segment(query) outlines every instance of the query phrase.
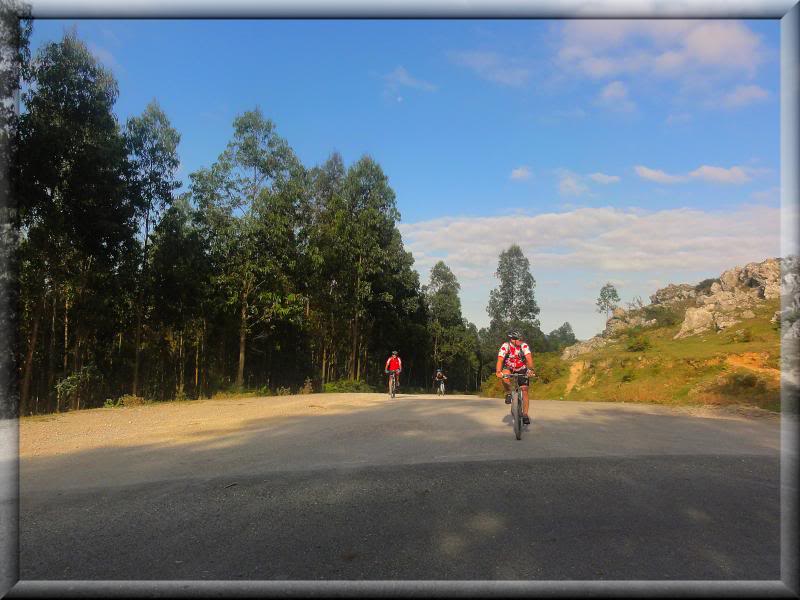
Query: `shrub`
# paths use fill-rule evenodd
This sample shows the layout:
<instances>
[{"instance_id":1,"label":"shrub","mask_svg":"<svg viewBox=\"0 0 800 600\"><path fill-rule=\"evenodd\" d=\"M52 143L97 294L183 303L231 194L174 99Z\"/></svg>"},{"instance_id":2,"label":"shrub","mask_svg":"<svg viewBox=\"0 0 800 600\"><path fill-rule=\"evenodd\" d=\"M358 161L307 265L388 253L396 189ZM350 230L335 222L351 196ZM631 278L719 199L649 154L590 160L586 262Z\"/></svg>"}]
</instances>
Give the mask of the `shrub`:
<instances>
[{"instance_id":1,"label":"shrub","mask_svg":"<svg viewBox=\"0 0 800 600\"><path fill-rule=\"evenodd\" d=\"M567 368L566 363L562 360L558 354L552 353L543 353L536 356L534 369L540 382L544 384L548 384L562 376L566 372Z\"/></svg>"},{"instance_id":2,"label":"shrub","mask_svg":"<svg viewBox=\"0 0 800 600\"><path fill-rule=\"evenodd\" d=\"M118 402L119 405L128 407L133 406L139 406L146 403L145 397L137 396L126 394L121 397Z\"/></svg>"},{"instance_id":3,"label":"shrub","mask_svg":"<svg viewBox=\"0 0 800 600\"><path fill-rule=\"evenodd\" d=\"M635 378L635 374L633 371L629 371L622 374L621 381L624 382L630 382L634 380Z\"/></svg>"},{"instance_id":4,"label":"shrub","mask_svg":"<svg viewBox=\"0 0 800 600\"><path fill-rule=\"evenodd\" d=\"M647 337L642 335L638 335L640 336L633 337L629 342L627 346L627 350L631 352L641 352L645 351L651 347L651 343Z\"/></svg>"},{"instance_id":5,"label":"shrub","mask_svg":"<svg viewBox=\"0 0 800 600\"><path fill-rule=\"evenodd\" d=\"M102 379L98 370L94 365L90 364L62 379L55 386L59 405L69 407L77 400L83 399L83 406L89 405L93 388L97 388L102 383Z\"/></svg>"},{"instance_id":6,"label":"shrub","mask_svg":"<svg viewBox=\"0 0 800 600\"><path fill-rule=\"evenodd\" d=\"M276 392L277 396L282 396L291 395L292 393L290 388L286 387L279 387Z\"/></svg>"},{"instance_id":7,"label":"shrub","mask_svg":"<svg viewBox=\"0 0 800 600\"><path fill-rule=\"evenodd\" d=\"M343 379L333 382L329 382L324 385L323 391L327 393L369 393L375 391L370 385L363 381L358 381L350 379Z\"/></svg>"},{"instance_id":8,"label":"shrub","mask_svg":"<svg viewBox=\"0 0 800 600\"><path fill-rule=\"evenodd\" d=\"M492 373L482 382L481 386L480 395L484 397L493 398L503 398L505 394L502 382Z\"/></svg>"},{"instance_id":9,"label":"shrub","mask_svg":"<svg viewBox=\"0 0 800 600\"><path fill-rule=\"evenodd\" d=\"M314 392L312 380L308 377L305 380L303 387L299 391L299 393L304 395L308 394L312 394Z\"/></svg>"},{"instance_id":10,"label":"shrub","mask_svg":"<svg viewBox=\"0 0 800 600\"><path fill-rule=\"evenodd\" d=\"M763 391L765 384L755 373L732 372L726 376L720 388L724 392L735 394L743 393L748 393L754 391Z\"/></svg>"},{"instance_id":11,"label":"shrub","mask_svg":"<svg viewBox=\"0 0 800 600\"><path fill-rule=\"evenodd\" d=\"M728 338L729 343L744 343L752 341L753 337L752 332L748 327L743 329L739 329L731 333Z\"/></svg>"},{"instance_id":12,"label":"shrub","mask_svg":"<svg viewBox=\"0 0 800 600\"><path fill-rule=\"evenodd\" d=\"M645 319L650 320L655 319L658 327L667 327L675 325L681 320L680 314L674 309L660 305L650 305L643 308Z\"/></svg>"},{"instance_id":13,"label":"shrub","mask_svg":"<svg viewBox=\"0 0 800 600\"><path fill-rule=\"evenodd\" d=\"M720 283L720 280L717 278L710 278L702 281L695 286L695 291L699 294L705 293L705 292L709 291L713 283Z\"/></svg>"}]
</instances>

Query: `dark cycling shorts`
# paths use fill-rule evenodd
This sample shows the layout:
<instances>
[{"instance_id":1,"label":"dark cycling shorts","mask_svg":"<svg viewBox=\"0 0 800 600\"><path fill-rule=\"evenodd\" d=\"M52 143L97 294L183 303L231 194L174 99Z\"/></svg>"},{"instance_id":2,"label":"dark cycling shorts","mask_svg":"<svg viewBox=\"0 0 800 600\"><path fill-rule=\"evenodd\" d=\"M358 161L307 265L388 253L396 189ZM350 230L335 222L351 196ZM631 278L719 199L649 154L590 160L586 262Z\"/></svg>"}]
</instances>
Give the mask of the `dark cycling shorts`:
<instances>
[{"instance_id":1,"label":"dark cycling shorts","mask_svg":"<svg viewBox=\"0 0 800 600\"><path fill-rule=\"evenodd\" d=\"M519 385L521 386L525 386L529 385L529 379L527 376L523 377L518 378ZM527 373L527 368L524 369L516 371L512 370L511 372L513 373L517 373L521 374L523 373Z\"/></svg>"}]
</instances>

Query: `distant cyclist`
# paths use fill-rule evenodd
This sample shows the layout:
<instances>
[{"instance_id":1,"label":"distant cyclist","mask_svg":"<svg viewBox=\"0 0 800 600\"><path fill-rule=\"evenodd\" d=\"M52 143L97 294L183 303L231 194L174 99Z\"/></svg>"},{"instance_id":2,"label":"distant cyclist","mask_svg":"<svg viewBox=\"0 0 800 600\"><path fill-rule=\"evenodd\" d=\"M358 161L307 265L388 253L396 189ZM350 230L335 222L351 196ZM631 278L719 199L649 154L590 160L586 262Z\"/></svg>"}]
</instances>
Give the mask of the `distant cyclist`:
<instances>
[{"instance_id":1,"label":"distant cyclist","mask_svg":"<svg viewBox=\"0 0 800 600\"><path fill-rule=\"evenodd\" d=\"M507 379L503 379L503 374L525 374L525 377L520 378L519 382L523 398L523 424L530 424L530 419L528 415L529 404L528 391L528 377L534 375L533 368L533 358L529 345L521 340L521 336L518 331L514 330L507 333L509 341L500 346L496 367L496 376L500 378L505 390L505 403L510 405L512 400L511 391L511 384Z\"/></svg>"},{"instance_id":2,"label":"distant cyclist","mask_svg":"<svg viewBox=\"0 0 800 600\"><path fill-rule=\"evenodd\" d=\"M434 382L434 389L438 391L443 384L443 382L447 380L447 378L444 374L441 368L438 368L433 378Z\"/></svg>"},{"instance_id":3,"label":"distant cyclist","mask_svg":"<svg viewBox=\"0 0 800 600\"><path fill-rule=\"evenodd\" d=\"M385 373L390 374L393 372L395 373L395 388L399 388L399 375L402 370L402 362L396 350L393 350L390 357L387 360L385 366Z\"/></svg>"}]
</instances>

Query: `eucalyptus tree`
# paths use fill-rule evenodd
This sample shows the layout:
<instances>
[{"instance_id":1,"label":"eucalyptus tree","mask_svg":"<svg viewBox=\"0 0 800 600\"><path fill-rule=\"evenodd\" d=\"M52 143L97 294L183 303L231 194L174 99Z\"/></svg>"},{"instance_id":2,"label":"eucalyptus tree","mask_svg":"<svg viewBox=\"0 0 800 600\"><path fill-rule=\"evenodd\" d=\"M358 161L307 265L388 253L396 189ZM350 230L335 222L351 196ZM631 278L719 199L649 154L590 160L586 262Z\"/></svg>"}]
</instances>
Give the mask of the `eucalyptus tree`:
<instances>
[{"instance_id":1,"label":"eucalyptus tree","mask_svg":"<svg viewBox=\"0 0 800 600\"><path fill-rule=\"evenodd\" d=\"M335 152L321 165L310 170L310 204L308 213L309 235L308 269L305 274L305 280L308 284L309 312L309 333L312 337L312 346L319 369L318 379L322 385L335 377L340 344L347 334L342 328L347 319L338 312L344 304L344 274L347 257L341 246L344 222L344 180L347 172L341 155Z\"/></svg>"},{"instance_id":2,"label":"eucalyptus tree","mask_svg":"<svg viewBox=\"0 0 800 600\"><path fill-rule=\"evenodd\" d=\"M238 362L235 384L239 389L243 386L247 341L251 326L255 320L267 321L294 311L298 298L281 295L280 290L273 289L272 284L284 282L275 280L276 273L281 273L281 257L273 254L286 248L275 244L275 232L269 229L276 224L268 218L274 208L284 207L288 194L302 168L285 140L276 133L274 124L257 108L235 117L233 136L226 149L212 166L191 175L191 191L202 213L202 223L209 230L210 250L221 269L215 274L216 282L224 291L227 303L238 312Z\"/></svg>"},{"instance_id":3,"label":"eucalyptus tree","mask_svg":"<svg viewBox=\"0 0 800 600\"><path fill-rule=\"evenodd\" d=\"M514 244L499 254L498 266L495 275L499 280L499 286L491 291L487 311L491 319L490 330L499 332L510 327L526 329L539 328L538 316L540 309L535 299L535 290L536 282L530 271L530 263L518 245Z\"/></svg>"},{"instance_id":4,"label":"eucalyptus tree","mask_svg":"<svg viewBox=\"0 0 800 600\"><path fill-rule=\"evenodd\" d=\"M461 304L459 296L460 286L455 276L447 265L441 259L431 269L429 285L424 288L430 313L429 319L432 341L432 358L435 367L445 366L449 367L460 350L463 339L464 326L461 311Z\"/></svg>"},{"instance_id":5,"label":"eucalyptus tree","mask_svg":"<svg viewBox=\"0 0 800 600\"><path fill-rule=\"evenodd\" d=\"M142 322L143 313L147 304L145 280L148 261L148 249L151 225L158 221L160 215L173 202L173 192L182 185L175 178L179 163L177 152L180 136L154 99L148 105L141 116L128 119L125 134L128 153L131 164L131 193L138 198L137 224L141 238L142 247L136 284L137 288L135 305L134 360L131 393L138 396Z\"/></svg>"},{"instance_id":6,"label":"eucalyptus tree","mask_svg":"<svg viewBox=\"0 0 800 600\"><path fill-rule=\"evenodd\" d=\"M154 230L152 251L149 257L148 286L151 290L153 305L158 308L152 315L152 327L160 333L158 346L167 350L167 356L156 359L156 369L164 369L165 362L172 366L166 370L171 385L166 389L156 390L161 397L185 397L185 375L187 368L189 340L194 341L194 377L193 394L196 398L200 393L201 358L203 337L199 335L205 307L210 299L211 289L210 283L211 267L207 258L206 241L194 223L193 212L187 197L183 196L174 202L166 211Z\"/></svg>"},{"instance_id":7,"label":"eucalyptus tree","mask_svg":"<svg viewBox=\"0 0 800 600\"><path fill-rule=\"evenodd\" d=\"M51 319L51 341L54 341L57 309L63 326L62 379L82 371L85 359L98 360L90 352L106 342L113 329L104 321L110 317L108 305L117 301L117 297L103 298L99 291L119 288L118 274L133 241L135 216L139 199L128 193L129 167L124 139L112 111L119 91L112 74L98 63L73 30L65 34L62 40L45 44L34 57L30 71L31 85L23 95L25 111L20 117L18 163L14 189L19 200L22 252L30 258L25 264L22 319L34 332L40 319ZM50 342L48 363L52 365L56 345ZM81 394L80 389L71 398L73 405L80 406ZM30 348L36 345L35 335L30 337ZM71 369L68 363L68 354L72 357Z\"/></svg>"},{"instance_id":8,"label":"eucalyptus tree","mask_svg":"<svg viewBox=\"0 0 800 600\"><path fill-rule=\"evenodd\" d=\"M610 313L617 307L620 300L619 295L613 283L607 282L601 289L596 302L597 312L604 313L605 311L607 319L610 317Z\"/></svg>"},{"instance_id":9,"label":"eucalyptus tree","mask_svg":"<svg viewBox=\"0 0 800 600\"><path fill-rule=\"evenodd\" d=\"M380 166L370 156L364 156L349 168L343 183L343 206L336 220L341 238L340 249L344 254L344 260L339 263L344 268L341 274L344 291L343 297L349 319L350 354L348 368L350 379L360 379L366 366L365 344L373 321L365 309L374 297L373 282L388 266L389 250L400 215L396 207L394 192Z\"/></svg>"}]
</instances>

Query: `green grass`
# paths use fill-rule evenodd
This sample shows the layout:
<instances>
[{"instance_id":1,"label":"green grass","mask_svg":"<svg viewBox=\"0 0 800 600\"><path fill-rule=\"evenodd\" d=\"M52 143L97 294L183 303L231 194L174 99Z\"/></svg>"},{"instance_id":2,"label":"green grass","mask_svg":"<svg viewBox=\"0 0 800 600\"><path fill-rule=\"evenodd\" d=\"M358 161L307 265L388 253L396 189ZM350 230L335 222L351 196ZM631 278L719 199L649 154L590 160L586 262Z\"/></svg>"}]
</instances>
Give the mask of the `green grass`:
<instances>
[{"instance_id":1,"label":"green grass","mask_svg":"<svg viewBox=\"0 0 800 600\"><path fill-rule=\"evenodd\" d=\"M746 404L776 411L780 408L779 386L775 377L770 374L732 366L726 362L727 356L754 353L766 357L761 366L778 369L780 353L779 333L770 320L779 305L779 300L769 300L754 310L755 318L745 320L722 332L710 332L675 340L682 319L671 325L647 329L637 328L621 334L609 345L579 356L573 361L548 368L559 375L535 386L535 396L539 398L663 403L685 405L714 404ZM570 375L570 367L578 362L584 365L574 388L567 395L566 390Z\"/></svg>"}]
</instances>

